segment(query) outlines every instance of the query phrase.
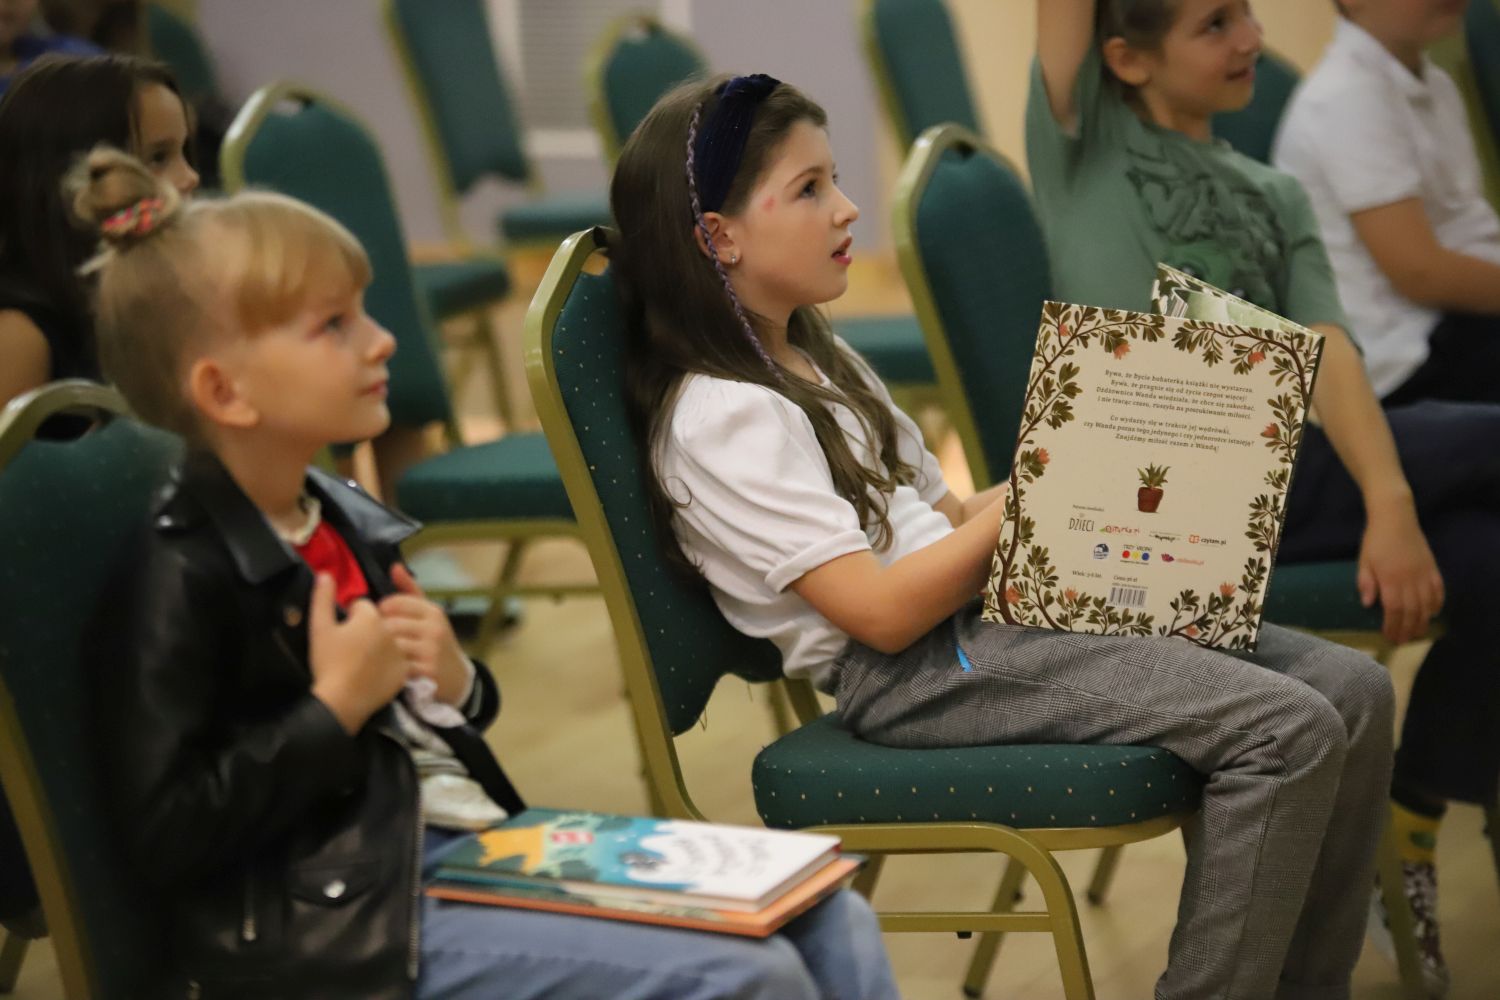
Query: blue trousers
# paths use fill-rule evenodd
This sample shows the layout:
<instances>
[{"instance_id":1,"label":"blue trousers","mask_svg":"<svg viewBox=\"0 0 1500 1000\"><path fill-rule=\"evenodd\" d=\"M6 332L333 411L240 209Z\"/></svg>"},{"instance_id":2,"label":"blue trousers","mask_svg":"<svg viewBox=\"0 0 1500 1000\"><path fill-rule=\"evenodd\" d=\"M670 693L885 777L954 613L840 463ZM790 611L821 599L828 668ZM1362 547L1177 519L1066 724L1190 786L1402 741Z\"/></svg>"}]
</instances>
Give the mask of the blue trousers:
<instances>
[{"instance_id":1,"label":"blue trousers","mask_svg":"<svg viewBox=\"0 0 1500 1000\"><path fill-rule=\"evenodd\" d=\"M1415 680L1396 757L1394 786L1442 798L1485 804L1495 802L1500 774L1500 648L1494 640L1495 597L1500 576L1500 404L1427 400L1388 407L1386 412L1404 472L1412 488L1420 521L1445 582L1446 602L1442 615L1443 637L1433 644ZM1365 523L1361 493L1320 429L1309 425L1293 481L1279 562L1357 558Z\"/></svg>"},{"instance_id":2,"label":"blue trousers","mask_svg":"<svg viewBox=\"0 0 1500 1000\"><path fill-rule=\"evenodd\" d=\"M894 1000L898 995L873 911L859 895L844 889L765 940L634 923L425 899L422 920L421 971L415 994L419 1000L707 1000ZM429 830L424 877L431 877L435 857L453 836Z\"/></svg>"}]
</instances>

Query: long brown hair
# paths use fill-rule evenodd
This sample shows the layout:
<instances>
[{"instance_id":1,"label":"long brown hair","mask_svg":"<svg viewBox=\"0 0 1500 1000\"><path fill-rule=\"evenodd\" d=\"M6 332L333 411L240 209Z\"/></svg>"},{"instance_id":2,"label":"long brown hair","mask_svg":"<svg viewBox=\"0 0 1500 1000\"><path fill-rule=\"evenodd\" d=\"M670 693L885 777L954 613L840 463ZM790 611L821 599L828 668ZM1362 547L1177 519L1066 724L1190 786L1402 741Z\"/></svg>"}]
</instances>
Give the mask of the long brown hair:
<instances>
[{"instance_id":1,"label":"long brown hair","mask_svg":"<svg viewBox=\"0 0 1500 1000\"><path fill-rule=\"evenodd\" d=\"M825 316L809 306L795 309L788 322L788 342L803 351L830 380L834 389L813 384L784 369L771 369L746 333L723 280L693 236L695 220L686 174L686 146L695 109L706 121L713 111L721 79L685 83L662 98L625 143L613 178L610 203L620 234L610 251L630 321L631 342L626 353L628 401L636 427L654 454L668 426L684 377L693 373L764 386L785 396L808 416L830 468L836 492L853 506L864 526L874 526L877 549L891 543L888 498L898 485L914 482L918 471L899 457L895 418L866 380L862 364L837 346ZM826 128L828 118L822 108L791 86L782 83L757 108L737 173L720 210L727 215L738 214L793 126L802 121ZM672 515L694 501L673 498L651 462L646 475L652 515L663 538L673 539ZM877 467L866 467L856 457L829 406L844 405L855 415L880 459ZM700 572L674 544L667 555L674 564L696 575ZM758 329L764 321L752 315L750 325Z\"/></svg>"}]
</instances>

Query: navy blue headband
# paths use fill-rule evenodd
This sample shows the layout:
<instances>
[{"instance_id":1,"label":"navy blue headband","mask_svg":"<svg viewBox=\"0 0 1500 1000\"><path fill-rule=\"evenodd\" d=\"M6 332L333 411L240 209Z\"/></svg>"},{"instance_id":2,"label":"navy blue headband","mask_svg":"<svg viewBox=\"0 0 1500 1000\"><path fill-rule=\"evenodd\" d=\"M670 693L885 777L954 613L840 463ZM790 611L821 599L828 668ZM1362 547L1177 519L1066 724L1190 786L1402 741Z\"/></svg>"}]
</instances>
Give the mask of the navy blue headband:
<instances>
[{"instance_id":1,"label":"navy blue headband","mask_svg":"<svg viewBox=\"0 0 1500 1000\"><path fill-rule=\"evenodd\" d=\"M699 128L693 150L693 172L702 212L721 211L738 170L756 111L773 90L780 85L780 81L766 74L733 77L717 90L718 99L707 119Z\"/></svg>"}]
</instances>

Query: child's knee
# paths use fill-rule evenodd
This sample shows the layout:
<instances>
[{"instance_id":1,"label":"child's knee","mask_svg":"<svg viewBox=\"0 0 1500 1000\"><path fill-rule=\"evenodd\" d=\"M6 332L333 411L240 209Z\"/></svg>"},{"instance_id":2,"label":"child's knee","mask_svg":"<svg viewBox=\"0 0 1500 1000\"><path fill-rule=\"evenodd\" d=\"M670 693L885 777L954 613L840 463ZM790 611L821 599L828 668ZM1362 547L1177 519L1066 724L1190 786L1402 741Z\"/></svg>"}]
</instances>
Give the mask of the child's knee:
<instances>
[{"instance_id":1,"label":"child's knee","mask_svg":"<svg viewBox=\"0 0 1500 1000\"><path fill-rule=\"evenodd\" d=\"M1349 735L1344 718L1329 700L1310 687L1302 687L1295 695L1285 701L1275 731L1274 751L1280 759L1280 768L1289 774L1312 773L1341 770L1349 748Z\"/></svg>"}]
</instances>

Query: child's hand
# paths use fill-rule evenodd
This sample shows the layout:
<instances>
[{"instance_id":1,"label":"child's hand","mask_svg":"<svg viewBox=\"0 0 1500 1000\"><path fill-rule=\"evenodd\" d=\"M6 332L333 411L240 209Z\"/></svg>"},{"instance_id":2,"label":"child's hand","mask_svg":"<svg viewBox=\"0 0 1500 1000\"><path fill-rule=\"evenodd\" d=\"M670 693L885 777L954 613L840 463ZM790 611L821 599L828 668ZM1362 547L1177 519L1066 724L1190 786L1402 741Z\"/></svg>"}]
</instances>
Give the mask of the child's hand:
<instances>
[{"instance_id":1,"label":"child's hand","mask_svg":"<svg viewBox=\"0 0 1500 1000\"><path fill-rule=\"evenodd\" d=\"M468 693L472 675L471 668L444 611L428 598L404 565L396 562L391 569L391 578L399 593L387 596L378 606L382 618L408 664L412 676L424 676L433 679L437 685L436 698L449 705L457 705Z\"/></svg>"},{"instance_id":2,"label":"child's hand","mask_svg":"<svg viewBox=\"0 0 1500 1000\"><path fill-rule=\"evenodd\" d=\"M364 598L353 602L343 623L337 620L335 610L335 583L329 575L317 574L309 609L309 659L313 680L312 693L330 709L346 731L353 736L373 714L393 698L408 679L409 670L402 651L374 605Z\"/></svg>"}]
</instances>

